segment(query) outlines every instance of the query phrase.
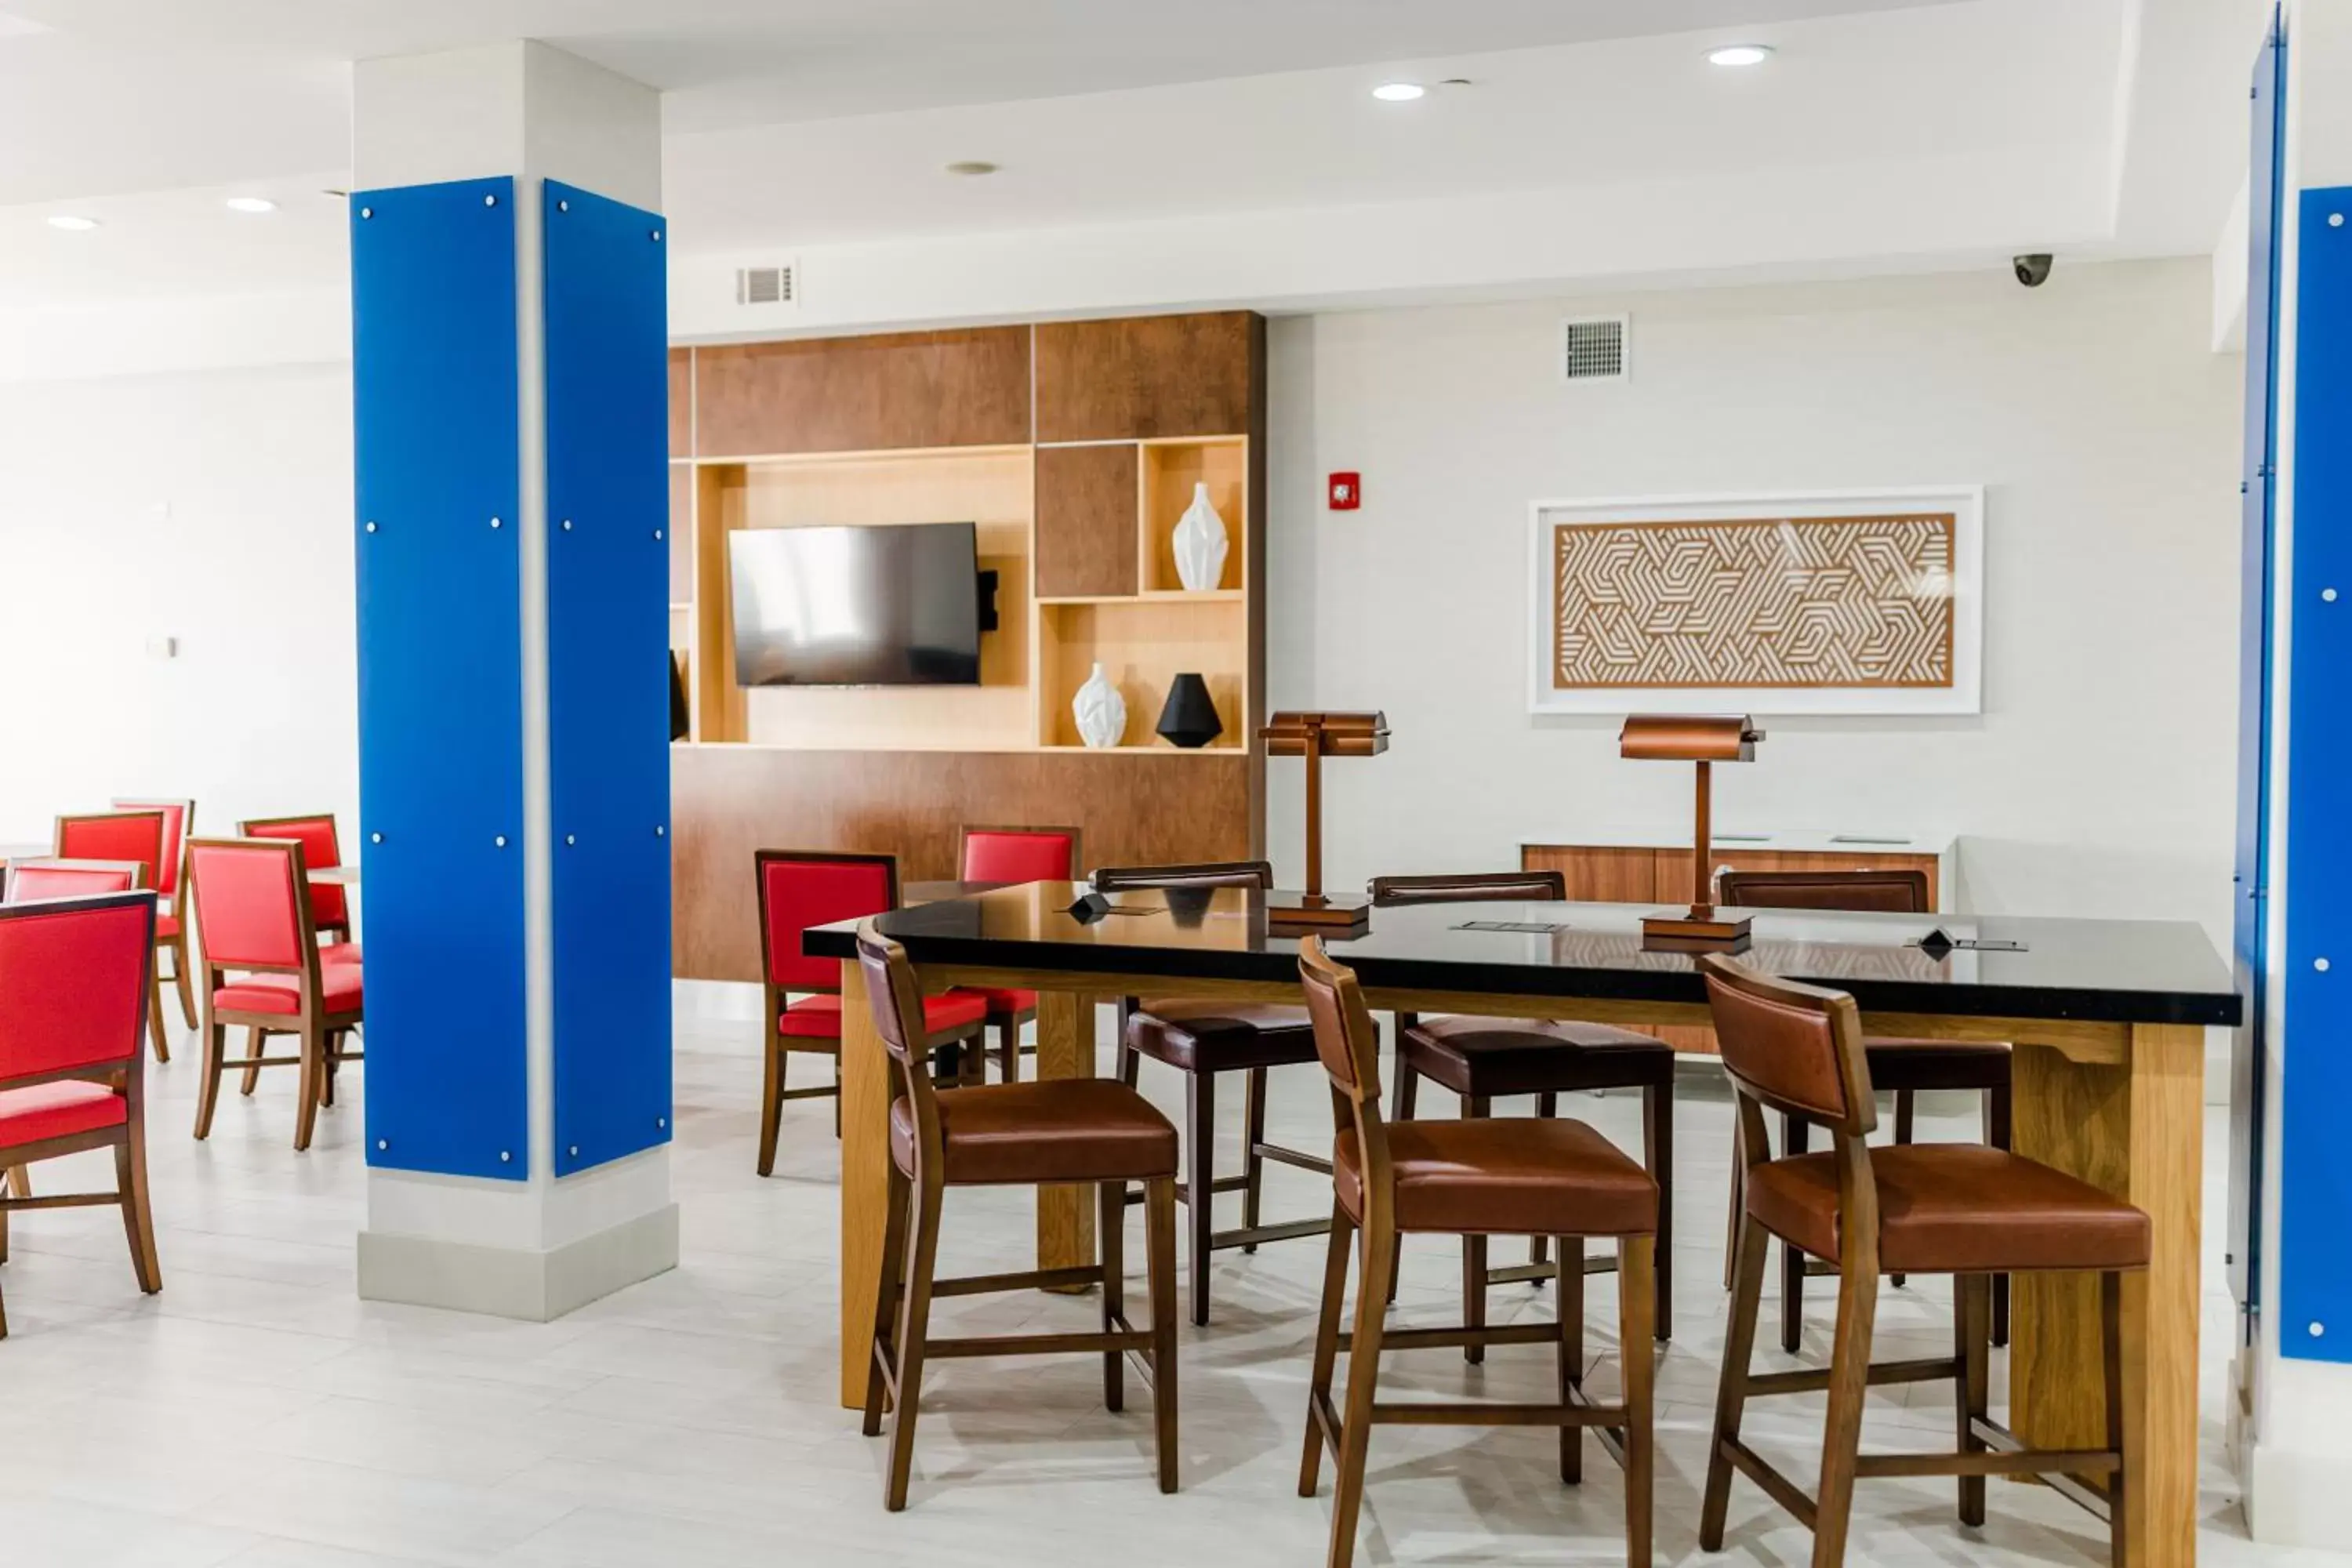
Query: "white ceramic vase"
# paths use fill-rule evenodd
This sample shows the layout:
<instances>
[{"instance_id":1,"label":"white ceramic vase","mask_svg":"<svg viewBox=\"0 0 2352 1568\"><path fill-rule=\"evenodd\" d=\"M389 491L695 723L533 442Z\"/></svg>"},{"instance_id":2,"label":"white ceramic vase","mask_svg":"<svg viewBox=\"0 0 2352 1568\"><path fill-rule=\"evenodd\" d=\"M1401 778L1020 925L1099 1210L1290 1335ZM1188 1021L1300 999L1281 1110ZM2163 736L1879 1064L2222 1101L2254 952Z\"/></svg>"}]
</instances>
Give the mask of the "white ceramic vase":
<instances>
[{"instance_id":1,"label":"white ceramic vase","mask_svg":"<svg viewBox=\"0 0 2352 1568\"><path fill-rule=\"evenodd\" d=\"M1229 548L1229 538L1224 522L1210 500L1206 483L1196 483L1192 500L1173 531L1172 552L1181 584L1186 591L1201 592L1217 589L1222 584L1223 568Z\"/></svg>"},{"instance_id":2,"label":"white ceramic vase","mask_svg":"<svg viewBox=\"0 0 2352 1568\"><path fill-rule=\"evenodd\" d=\"M1097 749L1115 747L1122 740L1127 722L1127 710L1123 698L1107 678L1101 662L1095 662L1087 679L1078 689L1072 701L1072 710L1080 736L1087 747Z\"/></svg>"}]
</instances>

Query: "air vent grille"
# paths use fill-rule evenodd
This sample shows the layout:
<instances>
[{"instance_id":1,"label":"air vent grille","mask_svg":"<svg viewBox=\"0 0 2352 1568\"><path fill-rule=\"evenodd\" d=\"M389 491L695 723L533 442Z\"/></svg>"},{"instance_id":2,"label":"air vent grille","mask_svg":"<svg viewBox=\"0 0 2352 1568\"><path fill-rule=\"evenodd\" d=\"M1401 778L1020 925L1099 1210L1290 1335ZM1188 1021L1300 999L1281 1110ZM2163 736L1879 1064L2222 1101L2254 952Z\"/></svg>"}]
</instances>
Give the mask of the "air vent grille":
<instances>
[{"instance_id":1,"label":"air vent grille","mask_svg":"<svg viewBox=\"0 0 2352 1568\"><path fill-rule=\"evenodd\" d=\"M796 301L796 283L795 268L790 264L738 269L738 304L751 306L791 305Z\"/></svg>"},{"instance_id":2,"label":"air vent grille","mask_svg":"<svg viewBox=\"0 0 2352 1568\"><path fill-rule=\"evenodd\" d=\"M1564 380L1624 379L1629 370L1629 317L1619 316L1566 321L1562 327L1562 373Z\"/></svg>"}]
</instances>

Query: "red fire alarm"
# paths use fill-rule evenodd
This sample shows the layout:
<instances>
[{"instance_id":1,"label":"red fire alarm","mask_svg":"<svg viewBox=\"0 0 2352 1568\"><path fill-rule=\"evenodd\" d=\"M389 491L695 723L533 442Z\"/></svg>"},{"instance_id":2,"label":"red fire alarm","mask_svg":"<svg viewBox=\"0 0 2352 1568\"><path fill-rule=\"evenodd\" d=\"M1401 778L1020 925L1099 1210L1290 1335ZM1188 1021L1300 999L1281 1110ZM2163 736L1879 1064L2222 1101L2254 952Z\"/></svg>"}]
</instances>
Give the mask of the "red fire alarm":
<instances>
[{"instance_id":1,"label":"red fire alarm","mask_svg":"<svg viewBox=\"0 0 2352 1568\"><path fill-rule=\"evenodd\" d=\"M1360 474L1356 472L1333 472L1328 477L1328 508L1333 510L1351 510L1360 509L1361 490Z\"/></svg>"}]
</instances>

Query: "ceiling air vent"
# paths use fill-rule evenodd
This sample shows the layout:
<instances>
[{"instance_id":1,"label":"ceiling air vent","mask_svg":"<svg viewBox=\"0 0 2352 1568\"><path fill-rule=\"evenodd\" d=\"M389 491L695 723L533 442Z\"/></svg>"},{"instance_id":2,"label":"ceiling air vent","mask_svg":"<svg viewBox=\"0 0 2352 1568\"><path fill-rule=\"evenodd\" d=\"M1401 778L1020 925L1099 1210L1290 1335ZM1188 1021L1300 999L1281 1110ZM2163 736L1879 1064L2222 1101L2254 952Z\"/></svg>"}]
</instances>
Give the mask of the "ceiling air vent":
<instances>
[{"instance_id":1,"label":"ceiling air vent","mask_svg":"<svg viewBox=\"0 0 2352 1568\"><path fill-rule=\"evenodd\" d=\"M1629 372L1629 316L1616 316L1567 321L1562 323L1562 376L1567 381L1623 379Z\"/></svg>"},{"instance_id":2,"label":"ceiling air vent","mask_svg":"<svg viewBox=\"0 0 2352 1568\"><path fill-rule=\"evenodd\" d=\"M737 273L737 300L740 306L790 306L796 303L796 270L794 265L783 265L741 268Z\"/></svg>"}]
</instances>

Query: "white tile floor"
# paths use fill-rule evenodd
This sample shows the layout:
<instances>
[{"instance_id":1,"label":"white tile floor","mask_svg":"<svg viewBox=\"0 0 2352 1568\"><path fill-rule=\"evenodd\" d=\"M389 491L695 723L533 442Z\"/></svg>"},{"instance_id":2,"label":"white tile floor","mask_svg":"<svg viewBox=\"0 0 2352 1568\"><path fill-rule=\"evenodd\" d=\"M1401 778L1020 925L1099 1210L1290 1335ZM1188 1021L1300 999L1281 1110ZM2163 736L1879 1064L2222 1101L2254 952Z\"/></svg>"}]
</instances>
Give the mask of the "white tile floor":
<instances>
[{"instance_id":1,"label":"white tile floor","mask_svg":"<svg viewBox=\"0 0 2352 1568\"><path fill-rule=\"evenodd\" d=\"M928 1380L911 1509L893 1518L879 1506L881 1451L835 1403L835 1152L824 1101L790 1105L778 1176L752 1176L757 1028L699 1025L679 1036L676 1178L684 1223L681 1268L547 1326L360 1302L352 1292L352 1236L363 1217L358 1082L305 1156L290 1150L292 1073L273 1072L252 1101L228 1095L209 1143L192 1141L193 1042L156 1072L151 1144L165 1291L138 1296L111 1210L41 1212L15 1220L15 1257L1 1275L13 1335L0 1345L0 1563L17 1568L236 1564L243 1568L386 1568L394 1563L544 1565L1102 1563L1294 1564L1321 1560L1328 1502L1294 1495L1319 1241L1218 1255L1213 1328L1182 1331L1182 1491L1162 1498L1151 1484L1149 1400L1132 1387L1126 1415L1102 1412L1094 1358L945 1363ZM1547 1431L1384 1427L1373 1449L1360 1563L1466 1564L1623 1561L1619 1475L1592 1447L1580 1489L1559 1485ZM1717 1079L1686 1070L1678 1109L1676 1338L1659 1363L1658 1550L1662 1561L1690 1561L1726 1299L1717 1287L1730 1109ZM1950 1483L1874 1481L1861 1489L1851 1544L1857 1563L2105 1563L2101 1529L2042 1489L1998 1484L1983 1531L1955 1524ZM2246 1542L2219 1444L2231 1315L2209 1229L2202 1560L2221 1564L2287 1562ZM1391 1357L1388 1388L1549 1398L1550 1352L1505 1346L1475 1371L1444 1350ZM943 1272L1024 1267L1032 1234L1025 1193L952 1197ZM1725 1562L1780 1568L1806 1560L1809 1539L1742 1481ZM1948 1345L1948 1297L1937 1281L1890 1293L1878 1320L1891 1354L1937 1354ZM1927 1447L1949 1441L1951 1409L1940 1385L1874 1399L1868 1442ZM946 1332L1093 1321L1090 1304L1030 1294L943 1304ZM1328 1099L1311 1071L1276 1074L1273 1132L1312 1148L1328 1142ZM1459 1266L1434 1244L1407 1255L1405 1310L1452 1321ZM1804 1400L1748 1422L1765 1449L1804 1474L1819 1428ZM1595 1391L1614 1387L1613 1290L1599 1280L1590 1298ZM1315 1177L1273 1167L1270 1218L1328 1205ZM1576 1111L1636 1148L1636 1100L1579 1099ZM1974 1110L1958 1102L1923 1116L1923 1135L1969 1136ZM44 1191L110 1178L94 1161L44 1167ZM1498 1291L1496 1315L1550 1312L1549 1291ZM1829 1289L1817 1284L1807 1350L1825 1350ZM1174 1110L1175 1076L1148 1069L1146 1088ZM1237 1158L1239 1094L1232 1095L1224 1157Z\"/></svg>"}]
</instances>

